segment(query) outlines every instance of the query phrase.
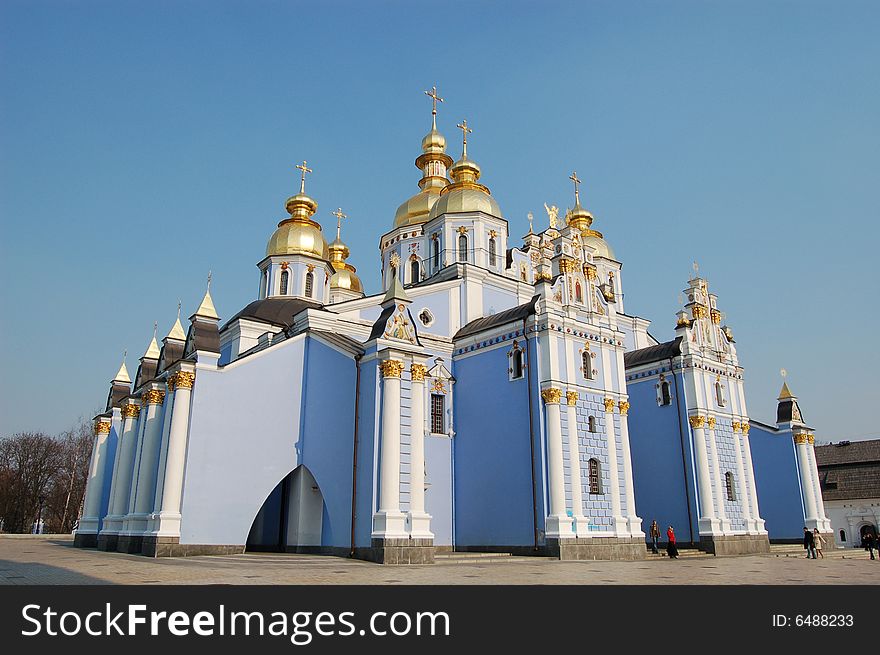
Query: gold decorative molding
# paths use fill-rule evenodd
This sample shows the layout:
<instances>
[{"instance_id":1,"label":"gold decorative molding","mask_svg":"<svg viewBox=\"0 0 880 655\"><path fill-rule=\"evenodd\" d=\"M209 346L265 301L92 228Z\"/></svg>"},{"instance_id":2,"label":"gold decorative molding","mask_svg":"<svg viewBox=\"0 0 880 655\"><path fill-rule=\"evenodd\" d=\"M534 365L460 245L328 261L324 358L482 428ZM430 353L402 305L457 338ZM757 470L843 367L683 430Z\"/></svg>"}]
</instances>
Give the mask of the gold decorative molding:
<instances>
[{"instance_id":1,"label":"gold decorative molding","mask_svg":"<svg viewBox=\"0 0 880 655\"><path fill-rule=\"evenodd\" d=\"M106 422L98 419L95 423L95 435L105 434L109 434L111 427L110 422Z\"/></svg>"},{"instance_id":2,"label":"gold decorative molding","mask_svg":"<svg viewBox=\"0 0 880 655\"><path fill-rule=\"evenodd\" d=\"M621 401L618 403L618 407L621 415L627 415L630 407L630 403L627 401Z\"/></svg>"},{"instance_id":3,"label":"gold decorative molding","mask_svg":"<svg viewBox=\"0 0 880 655\"><path fill-rule=\"evenodd\" d=\"M807 440L808 444L813 445L814 445L815 439L815 438L814 434L810 434L808 435L807 436Z\"/></svg>"},{"instance_id":4,"label":"gold decorative molding","mask_svg":"<svg viewBox=\"0 0 880 655\"><path fill-rule=\"evenodd\" d=\"M559 404L561 401L562 393L561 389L555 388L547 388L541 391L541 395L546 405L547 404Z\"/></svg>"},{"instance_id":5,"label":"gold decorative molding","mask_svg":"<svg viewBox=\"0 0 880 655\"><path fill-rule=\"evenodd\" d=\"M463 226L459 226L457 229L458 234L462 235L463 234L467 234L468 230L467 227Z\"/></svg>"},{"instance_id":6,"label":"gold decorative molding","mask_svg":"<svg viewBox=\"0 0 880 655\"><path fill-rule=\"evenodd\" d=\"M747 437L750 427L750 426L747 422L743 422L741 427L743 435Z\"/></svg>"},{"instance_id":7,"label":"gold decorative molding","mask_svg":"<svg viewBox=\"0 0 880 655\"><path fill-rule=\"evenodd\" d=\"M168 378L175 388L182 388L191 389L193 386L195 377L194 373L183 371L179 371Z\"/></svg>"},{"instance_id":8,"label":"gold decorative molding","mask_svg":"<svg viewBox=\"0 0 880 655\"><path fill-rule=\"evenodd\" d=\"M122 416L125 418L130 418L137 419L139 415L140 411L140 406L133 404L127 404L122 407Z\"/></svg>"},{"instance_id":9,"label":"gold decorative molding","mask_svg":"<svg viewBox=\"0 0 880 655\"><path fill-rule=\"evenodd\" d=\"M742 424L738 421L734 421L732 424L733 432L737 433L741 431Z\"/></svg>"},{"instance_id":10,"label":"gold decorative molding","mask_svg":"<svg viewBox=\"0 0 880 655\"><path fill-rule=\"evenodd\" d=\"M489 236L492 238L496 238L498 235L497 231L493 229L489 231Z\"/></svg>"},{"instance_id":11,"label":"gold decorative molding","mask_svg":"<svg viewBox=\"0 0 880 655\"><path fill-rule=\"evenodd\" d=\"M808 435L805 433L798 433L793 435L794 443L799 445L802 444L806 444Z\"/></svg>"},{"instance_id":12,"label":"gold decorative molding","mask_svg":"<svg viewBox=\"0 0 880 655\"><path fill-rule=\"evenodd\" d=\"M576 260L572 259L560 259L559 264L559 269L561 273L571 273L578 272L580 268L579 264Z\"/></svg>"},{"instance_id":13,"label":"gold decorative molding","mask_svg":"<svg viewBox=\"0 0 880 655\"><path fill-rule=\"evenodd\" d=\"M566 394L567 404L573 406L577 404L579 397L578 392L574 391L567 391Z\"/></svg>"},{"instance_id":14,"label":"gold decorative molding","mask_svg":"<svg viewBox=\"0 0 880 655\"><path fill-rule=\"evenodd\" d=\"M397 360L389 359L381 362L379 366L383 378L400 378L404 367L404 362Z\"/></svg>"},{"instance_id":15,"label":"gold decorative molding","mask_svg":"<svg viewBox=\"0 0 880 655\"><path fill-rule=\"evenodd\" d=\"M164 401L165 393L162 391L151 389L144 392L141 399L144 406L151 405L161 405Z\"/></svg>"},{"instance_id":16,"label":"gold decorative molding","mask_svg":"<svg viewBox=\"0 0 880 655\"><path fill-rule=\"evenodd\" d=\"M707 311L705 306L698 304L694 304L692 308L692 315L695 320L707 317Z\"/></svg>"},{"instance_id":17,"label":"gold decorative molding","mask_svg":"<svg viewBox=\"0 0 880 655\"><path fill-rule=\"evenodd\" d=\"M411 369L411 378L413 382L423 382L425 378L427 371L427 366L420 364L412 364Z\"/></svg>"},{"instance_id":18,"label":"gold decorative molding","mask_svg":"<svg viewBox=\"0 0 880 655\"><path fill-rule=\"evenodd\" d=\"M693 415L689 417L689 421L692 428L698 429L702 429L705 423L706 417L699 415Z\"/></svg>"},{"instance_id":19,"label":"gold decorative molding","mask_svg":"<svg viewBox=\"0 0 880 655\"><path fill-rule=\"evenodd\" d=\"M721 318L721 312L716 309L711 309L710 314L712 323L716 324L720 324Z\"/></svg>"},{"instance_id":20,"label":"gold decorative molding","mask_svg":"<svg viewBox=\"0 0 880 655\"><path fill-rule=\"evenodd\" d=\"M442 394L446 394L445 382L443 378L439 377L433 380L435 381L432 383L431 390L434 393Z\"/></svg>"},{"instance_id":21,"label":"gold decorative molding","mask_svg":"<svg viewBox=\"0 0 880 655\"><path fill-rule=\"evenodd\" d=\"M613 412L616 402L613 398L605 398L604 401L605 411L610 413Z\"/></svg>"},{"instance_id":22,"label":"gold decorative molding","mask_svg":"<svg viewBox=\"0 0 880 655\"><path fill-rule=\"evenodd\" d=\"M709 429L715 429L716 421L716 417L712 416L711 416L707 418L707 422Z\"/></svg>"},{"instance_id":23,"label":"gold decorative molding","mask_svg":"<svg viewBox=\"0 0 880 655\"><path fill-rule=\"evenodd\" d=\"M591 281L597 280L597 273L596 268L589 266L585 265L584 270L587 278Z\"/></svg>"}]
</instances>

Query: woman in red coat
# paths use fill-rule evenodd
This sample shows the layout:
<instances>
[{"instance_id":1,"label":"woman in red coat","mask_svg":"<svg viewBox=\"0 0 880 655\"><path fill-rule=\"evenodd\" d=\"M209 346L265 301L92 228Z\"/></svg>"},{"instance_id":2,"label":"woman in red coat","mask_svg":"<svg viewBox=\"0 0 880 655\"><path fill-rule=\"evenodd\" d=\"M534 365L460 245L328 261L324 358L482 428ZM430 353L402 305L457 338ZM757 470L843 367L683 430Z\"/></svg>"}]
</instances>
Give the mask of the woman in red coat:
<instances>
[{"instance_id":1,"label":"woman in red coat","mask_svg":"<svg viewBox=\"0 0 880 655\"><path fill-rule=\"evenodd\" d=\"M678 554L675 537L674 531L672 526L670 525L667 530L667 553L670 558L674 559L678 559Z\"/></svg>"}]
</instances>

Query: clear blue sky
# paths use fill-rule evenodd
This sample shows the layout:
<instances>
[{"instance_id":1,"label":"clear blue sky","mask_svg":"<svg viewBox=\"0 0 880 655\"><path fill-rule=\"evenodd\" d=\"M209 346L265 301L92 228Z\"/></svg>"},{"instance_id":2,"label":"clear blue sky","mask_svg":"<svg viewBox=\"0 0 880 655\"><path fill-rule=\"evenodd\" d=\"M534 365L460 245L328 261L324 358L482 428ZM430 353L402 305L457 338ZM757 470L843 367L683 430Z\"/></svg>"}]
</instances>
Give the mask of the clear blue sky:
<instances>
[{"instance_id":1,"label":"clear blue sky","mask_svg":"<svg viewBox=\"0 0 880 655\"><path fill-rule=\"evenodd\" d=\"M132 375L157 320L161 337L168 332L180 297L187 317L197 307L210 268L217 311L226 319L257 295L257 262L299 179L293 165L305 158L315 170L308 186L327 232L336 223L328 213L340 205L351 217L343 233L369 292L378 292L378 237L390 228L396 206L416 190L415 156L430 119L430 103L421 92L436 83L445 99L438 122L458 157L457 122L466 117L474 130L468 148L517 235L527 231L526 212L544 218L542 203L571 203L569 175L574 168L584 181L582 198L623 263L627 310L653 320L653 335L670 339L680 290L697 259L737 337L752 418L772 422L782 366L818 439L876 438L878 290L878 154L880 150L880 4L873 2L598 2L558 3L442 2L5 2L0 9L0 434L29 429L56 432L101 406L125 348Z\"/></svg>"}]
</instances>

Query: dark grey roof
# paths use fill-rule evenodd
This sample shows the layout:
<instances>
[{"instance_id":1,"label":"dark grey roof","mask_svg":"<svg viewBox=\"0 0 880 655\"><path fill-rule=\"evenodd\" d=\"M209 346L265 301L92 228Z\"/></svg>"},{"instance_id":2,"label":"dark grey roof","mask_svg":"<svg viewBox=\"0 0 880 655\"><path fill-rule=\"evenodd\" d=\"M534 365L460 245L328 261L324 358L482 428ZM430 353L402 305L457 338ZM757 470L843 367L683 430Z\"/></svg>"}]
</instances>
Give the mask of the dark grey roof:
<instances>
[{"instance_id":1,"label":"dark grey roof","mask_svg":"<svg viewBox=\"0 0 880 655\"><path fill-rule=\"evenodd\" d=\"M802 422L803 418L795 418L794 413L795 407L800 412L797 402L794 398L789 399L785 399L779 402L777 408L777 423L787 423L793 421L797 421Z\"/></svg>"},{"instance_id":2,"label":"dark grey roof","mask_svg":"<svg viewBox=\"0 0 880 655\"><path fill-rule=\"evenodd\" d=\"M676 337L674 340L628 352L624 354L624 360L625 368L632 368L640 365L667 360L680 354L682 337Z\"/></svg>"},{"instance_id":3,"label":"dark grey roof","mask_svg":"<svg viewBox=\"0 0 880 655\"><path fill-rule=\"evenodd\" d=\"M217 322L211 319L204 319L196 315L193 318L187 335L187 339L184 354L188 356L196 351L200 351L220 353L220 343L219 332Z\"/></svg>"},{"instance_id":4,"label":"dark grey roof","mask_svg":"<svg viewBox=\"0 0 880 655\"><path fill-rule=\"evenodd\" d=\"M277 326L286 328L292 325L294 316L305 309L316 308L322 308L321 304L313 301L297 298L272 297L252 302L236 314L224 325L223 330L236 320L240 318L268 323Z\"/></svg>"},{"instance_id":5,"label":"dark grey roof","mask_svg":"<svg viewBox=\"0 0 880 655\"><path fill-rule=\"evenodd\" d=\"M113 408L121 406L122 400L130 395L131 391L130 385L131 384L119 381L112 381L106 406L106 411L109 411Z\"/></svg>"},{"instance_id":6,"label":"dark grey roof","mask_svg":"<svg viewBox=\"0 0 880 655\"><path fill-rule=\"evenodd\" d=\"M528 316L536 313L535 307L540 296L535 294L529 302L507 310L488 316L473 320L464 326L453 336L453 340L457 340L489 329L498 326L504 325L518 320L522 320Z\"/></svg>"},{"instance_id":7,"label":"dark grey roof","mask_svg":"<svg viewBox=\"0 0 880 655\"><path fill-rule=\"evenodd\" d=\"M134 384L134 389L138 389L144 384L155 377L157 372L158 360L149 358L143 357L136 373Z\"/></svg>"},{"instance_id":8,"label":"dark grey roof","mask_svg":"<svg viewBox=\"0 0 880 655\"><path fill-rule=\"evenodd\" d=\"M170 366L183 357L185 346L185 342L174 339L170 339L166 337L163 341L163 345L160 354L157 372L158 374L168 369Z\"/></svg>"},{"instance_id":9,"label":"dark grey roof","mask_svg":"<svg viewBox=\"0 0 880 655\"><path fill-rule=\"evenodd\" d=\"M843 442L815 447L816 458L823 498L827 500L844 500L880 497L880 440Z\"/></svg>"}]
</instances>

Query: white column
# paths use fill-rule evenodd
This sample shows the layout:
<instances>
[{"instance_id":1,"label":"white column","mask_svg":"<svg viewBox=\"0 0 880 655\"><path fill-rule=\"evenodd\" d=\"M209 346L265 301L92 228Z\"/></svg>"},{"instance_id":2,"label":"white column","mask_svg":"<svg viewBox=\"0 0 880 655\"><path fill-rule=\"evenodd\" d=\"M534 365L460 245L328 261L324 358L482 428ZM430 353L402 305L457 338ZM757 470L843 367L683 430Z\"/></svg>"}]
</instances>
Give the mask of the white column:
<instances>
[{"instance_id":1,"label":"white column","mask_svg":"<svg viewBox=\"0 0 880 655\"><path fill-rule=\"evenodd\" d=\"M807 451L807 433L800 433L792 435L796 446L797 460L806 515L805 520L806 526L810 529L817 527L817 510L813 488L813 483L810 471L810 466L809 457Z\"/></svg>"},{"instance_id":2,"label":"white column","mask_svg":"<svg viewBox=\"0 0 880 655\"><path fill-rule=\"evenodd\" d=\"M374 515L372 537L385 539L409 537L405 529L405 516L400 510L399 502L400 472L400 400L401 375L404 365L400 360L388 359L381 362L379 368L383 378L382 389L382 416L381 427L379 509Z\"/></svg>"},{"instance_id":3,"label":"white column","mask_svg":"<svg viewBox=\"0 0 880 655\"><path fill-rule=\"evenodd\" d=\"M163 409L166 393L158 390L153 390L147 405L147 418L137 477L136 495L134 502L134 514L144 520L152 511L156 488L156 483L159 449L161 444L162 430L164 422Z\"/></svg>"},{"instance_id":4,"label":"white column","mask_svg":"<svg viewBox=\"0 0 880 655\"><path fill-rule=\"evenodd\" d=\"M424 441L425 437L425 375L428 368L423 364L414 363L411 367L411 463L410 486L410 510L409 514L410 532L412 538L433 539L434 536L430 529L430 516L425 511L425 490L424 486L425 466Z\"/></svg>"},{"instance_id":5,"label":"white column","mask_svg":"<svg viewBox=\"0 0 880 655\"><path fill-rule=\"evenodd\" d=\"M147 471L149 467L145 460L150 454L156 433L161 424L160 411L166 393L157 389L148 389L141 394L142 407L141 420L143 424L137 443L132 469L127 511L123 525L123 532L127 534L141 534L146 528L147 513L143 510L143 502L144 486L150 482L150 476Z\"/></svg>"},{"instance_id":6,"label":"white column","mask_svg":"<svg viewBox=\"0 0 880 655\"><path fill-rule=\"evenodd\" d=\"M137 405L129 404L123 410L124 417L122 443L116 446L120 455L118 463L118 473L113 495L113 515L117 519L114 523L118 532L123 529L126 517L129 511L129 503L132 480L139 438L144 426L144 417L140 416L141 408ZM133 420L128 418L131 414L135 415Z\"/></svg>"},{"instance_id":7,"label":"white column","mask_svg":"<svg viewBox=\"0 0 880 655\"><path fill-rule=\"evenodd\" d=\"M546 414L546 433L548 457L548 486L550 505L549 514L545 522L545 536L552 538L571 538L575 536L572 530L572 519L567 516L566 510L564 476L563 446L560 407L562 392L559 388L547 388L542 390L541 395L544 401Z\"/></svg>"},{"instance_id":8,"label":"white column","mask_svg":"<svg viewBox=\"0 0 880 655\"><path fill-rule=\"evenodd\" d=\"M193 372L179 371L168 379L173 379L174 395L163 484L161 509L153 524L155 536L180 536L181 504L186 458L189 425L191 393L195 376Z\"/></svg>"},{"instance_id":9,"label":"white column","mask_svg":"<svg viewBox=\"0 0 880 655\"><path fill-rule=\"evenodd\" d=\"M583 492L582 465L578 440L577 403L579 396L577 391L566 392L567 404L568 447L569 453L571 486L572 490L572 511L574 523L573 527L576 537L589 537L589 519L583 514Z\"/></svg>"},{"instance_id":10,"label":"white column","mask_svg":"<svg viewBox=\"0 0 880 655\"><path fill-rule=\"evenodd\" d=\"M615 400L611 398L605 398L604 402L605 408L605 427L609 465L609 484L611 488L612 517L615 533L619 536L628 536L627 519L622 515L619 478L617 446L614 427L614 408L616 404Z\"/></svg>"},{"instance_id":11,"label":"white column","mask_svg":"<svg viewBox=\"0 0 880 655\"><path fill-rule=\"evenodd\" d=\"M628 427L628 411L631 404L627 401L620 401L618 405L620 416L620 426L621 454L623 459L624 467L626 498L626 515L631 535L635 537L645 537L641 527L642 521L636 512L632 463Z\"/></svg>"},{"instance_id":12,"label":"white column","mask_svg":"<svg viewBox=\"0 0 880 655\"><path fill-rule=\"evenodd\" d=\"M822 532L831 532L831 524L825 512L824 502L821 491L821 487L815 455L815 448L814 443L815 439L813 434L807 435L807 451L811 476L813 483L813 487L817 513L818 529Z\"/></svg>"},{"instance_id":13,"label":"white column","mask_svg":"<svg viewBox=\"0 0 880 655\"><path fill-rule=\"evenodd\" d=\"M153 519L161 510L162 496L164 485L168 446L170 435L171 419L173 414L174 394L174 389L172 377L168 378L168 390L163 407L163 421L158 463L156 486L156 491L152 507Z\"/></svg>"},{"instance_id":14,"label":"white column","mask_svg":"<svg viewBox=\"0 0 880 655\"><path fill-rule=\"evenodd\" d=\"M711 476L708 459L705 432L704 428L706 419L703 415L692 415L688 417L692 429L697 461L696 474L699 492L699 503L700 507L699 528L700 534L712 535L718 532L719 523L715 513L712 492Z\"/></svg>"},{"instance_id":15,"label":"white column","mask_svg":"<svg viewBox=\"0 0 880 655\"><path fill-rule=\"evenodd\" d=\"M755 530L761 534L766 533L764 520L760 516L758 500L758 494L755 479L749 439L748 434L750 426L746 417L741 424L743 448L745 459L744 463L747 481L750 490L751 516L754 523Z\"/></svg>"},{"instance_id":16,"label":"white column","mask_svg":"<svg viewBox=\"0 0 880 655\"><path fill-rule=\"evenodd\" d=\"M720 466L720 460L714 427L715 428L716 420L714 416L707 417L707 432L709 448L709 455L711 459L714 475L716 510L716 514L721 523L721 528L722 532L729 532L731 528L730 522L727 517L725 508L726 488Z\"/></svg>"},{"instance_id":17,"label":"white column","mask_svg":"<svg viewBox=\"0 0 880 655\"><path fill-rule=\"evenodd\" d=\"M732 425L734 434L734 442L735 460L737 468L738 484L737 492L744 519L745 529L750 534L755 532L754 524L751 513L751 503L748 484L746 476L740 436L741 432L741 423L735 420Z\"/></svg>"},{"instance_id":18,"label":"white column","mask_svg":"<svg viewBox=\"0 0 880 655\"><path fill-rule=\"evenodd\" d=\"M89 475L86 486L83 514L79 522L77 533L88 534L97 534L100 527L100 504L105 476L107 442L111 428L110 418L101 418L96 420L94 427L95 435L92 454L90 462Z\"/></svg>"}]
</instances>

